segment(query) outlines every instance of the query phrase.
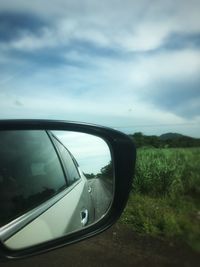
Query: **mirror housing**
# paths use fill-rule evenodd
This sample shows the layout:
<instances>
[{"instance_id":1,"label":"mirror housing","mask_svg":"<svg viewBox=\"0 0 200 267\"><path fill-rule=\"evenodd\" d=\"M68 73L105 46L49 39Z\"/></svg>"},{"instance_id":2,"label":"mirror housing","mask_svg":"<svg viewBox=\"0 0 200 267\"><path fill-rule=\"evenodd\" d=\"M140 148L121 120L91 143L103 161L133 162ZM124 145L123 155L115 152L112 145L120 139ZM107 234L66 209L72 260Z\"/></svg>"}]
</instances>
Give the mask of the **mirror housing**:
<instances>
[{"instance_id":1,"label":"mirror housing","mask_svg":"<svg viewBox=\"0 0 200 267\"><path fill-rule=\"evenodd\" d=\"M0 242L0 260L13 259L17 259L45 252L77 242L93 236L105 230L114 224L120 216L124 209L128 199L129 193L131 189L134 172L136 156L136 149L131 139L126 135L113 129L90 124L70 122L45 120L0 120L0 131L26 130L67 131L88 134L101 138L108 144L111 153L113 166L114 184L113 200L108 212L99 220L87 227L60 237L29 247L17 250L11 249L5 246L3 242ZM87 212L83 210L83 224Z\"/></svg>"}]
</instances>

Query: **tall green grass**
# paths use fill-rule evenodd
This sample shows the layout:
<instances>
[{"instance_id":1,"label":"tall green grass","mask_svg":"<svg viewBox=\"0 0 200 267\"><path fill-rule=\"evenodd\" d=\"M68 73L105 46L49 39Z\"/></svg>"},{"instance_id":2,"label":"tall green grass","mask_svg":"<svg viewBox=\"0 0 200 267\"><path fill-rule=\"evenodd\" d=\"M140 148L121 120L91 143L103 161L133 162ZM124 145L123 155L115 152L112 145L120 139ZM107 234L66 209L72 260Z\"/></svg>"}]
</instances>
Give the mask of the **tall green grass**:
<instances>
[{"instance_id":1,"label":"tall green grass","mask_svg":"<svg viewBox=\"0 0 200 267\"><path fill-rule=\"evenodd\" d=\"M137 157L135 178L133 182L132 191L127 207L122 217L121 221L132 226L134 230L139 232L169 239L173 238L184 241L196 249L200 251L200 148L174 149L139 149Z\"/></svg>"}]
</instances>

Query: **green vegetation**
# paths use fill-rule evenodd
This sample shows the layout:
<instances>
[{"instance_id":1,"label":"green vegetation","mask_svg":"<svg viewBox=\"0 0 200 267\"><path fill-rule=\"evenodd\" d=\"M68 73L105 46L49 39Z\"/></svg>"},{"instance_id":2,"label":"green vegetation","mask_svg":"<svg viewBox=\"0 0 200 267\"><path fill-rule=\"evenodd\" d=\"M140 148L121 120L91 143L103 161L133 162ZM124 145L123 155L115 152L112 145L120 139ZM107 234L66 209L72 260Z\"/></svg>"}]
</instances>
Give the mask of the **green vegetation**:
<instances>
[{"instance_id":1,"label":"green vegetation","mask_svg":"<svg viewBox=\"0 0 200 267\"><path fill-rule=\"evenodd\" d=\"M147 136L141 133L142 132L138 132L131 135L130 135L133 139L136 144L137 147L141 147L148 146L146 147L165 148L177 148L196 147L200 147L200 139L198 138L194 138L175 133L169 133L158 136L153 135L151 136Z\"/></svg>"},{"instance_id":2,"label":"green vegetation","mask_svg":"<svg viewBox=\"0 0 200 267\"><path fill-rule=\"evenodd\" d=\"M200 148L172 148L168 149L152 148L139 148L137 154L136 173L129 201L121 219L121 222L128 224L137 232L154 236L158 236L167 239L180 240L187 243L196 250L200 251Z\"/></svg>"},{"instance_id":3,"label":"green vegetation","mask_svg":"<svg viewBox=\"0 0 200 267\"><path fill-rule=\"evenodd\" d=\"M107 182L113 183L113 170L112 161L110 161L107 165L101 168L100 172L95 175L96 174L90 173L92 174L84 173L84 175L85 175L87 179L91 179L96 178L107 180Z\"/></svg>"}]
</instances>

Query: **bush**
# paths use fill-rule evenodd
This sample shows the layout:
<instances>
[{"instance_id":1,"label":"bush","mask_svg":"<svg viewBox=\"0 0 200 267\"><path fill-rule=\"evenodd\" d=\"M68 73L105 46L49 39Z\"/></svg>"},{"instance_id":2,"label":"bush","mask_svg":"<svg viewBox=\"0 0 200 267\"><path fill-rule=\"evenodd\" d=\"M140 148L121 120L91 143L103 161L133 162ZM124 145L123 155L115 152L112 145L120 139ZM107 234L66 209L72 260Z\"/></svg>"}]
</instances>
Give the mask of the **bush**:
<instances>
[{"instance_id":1,"label":"bush","mask_svg":"<svg viewBox=\"0 0 200 267\"><path fill-rule=\"evenodd\" d=\"M137 193L145 194L153 196L163 196L170 195L174 197L183 194L194 194L192 193L200 194L200 149L140 149L138 152L136 164L136 173L135 178L133 184L133 191Z\"/></svg>"},{"instance_id":2,"label":"bush","mask_svg":"<svg viewBox=\"0 0 200 267\"><path fill-rule=\"evenodd\" d=\"M200 251L200 148L192 149L139 149L136 164L136 174L133 183L133 188L128 203L120 222L131 225L134 230L140 233L163 237L168 239L175 238L184 241L194 248Z\"/></svg>"}]
</instances>

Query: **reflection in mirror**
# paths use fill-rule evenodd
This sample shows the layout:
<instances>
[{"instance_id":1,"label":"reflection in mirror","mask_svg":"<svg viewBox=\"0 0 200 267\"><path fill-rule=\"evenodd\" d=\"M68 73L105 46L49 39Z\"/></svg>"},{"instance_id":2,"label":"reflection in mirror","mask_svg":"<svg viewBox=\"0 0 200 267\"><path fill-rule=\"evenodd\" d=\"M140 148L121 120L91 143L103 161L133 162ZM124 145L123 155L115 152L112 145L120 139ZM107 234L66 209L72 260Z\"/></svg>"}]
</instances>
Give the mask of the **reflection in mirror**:
<instances>
[{"instance_id":1,"label":"reflection in mirror","mask_svg":"<svg viewBox=\"0 0 200 267\"><path fill-rule=\"evenodd\" d=\"M69 233L77 231L93 224L103 217L108 211L113 199L114 178L112 168L112 160L110 150L107 143L102 139L98 137L83 133L67 131L23 130L17 131L0 131L0 239L8 248L15 249L20 249L25 248L67 235Z\"/></svg>"}]
</instances>

